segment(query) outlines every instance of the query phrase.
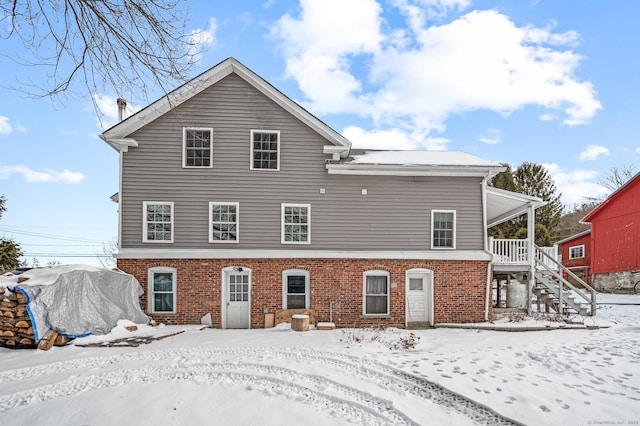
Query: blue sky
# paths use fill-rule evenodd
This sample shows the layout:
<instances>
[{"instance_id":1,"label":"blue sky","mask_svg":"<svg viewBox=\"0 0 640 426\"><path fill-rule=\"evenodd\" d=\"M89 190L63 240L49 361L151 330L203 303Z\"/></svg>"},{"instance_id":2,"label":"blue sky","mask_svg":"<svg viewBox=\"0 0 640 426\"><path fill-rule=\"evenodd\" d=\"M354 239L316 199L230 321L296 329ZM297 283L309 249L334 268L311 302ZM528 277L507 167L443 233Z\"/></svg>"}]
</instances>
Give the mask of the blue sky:
<instances>
[{"instance_id":1,"label":"blue sky","mask_svg":"<svg viewBox=\"0 0 640 426\"><path fill-rule=\"evenodd\" d=\"M602 196L606 191L596 183L614 166L640 165L640 81L639 77L640 3L634 0L598 1L559 0L518 1L424 0L210 1L191 1L188 31L204 50L192 72L194 76L232 55L362 148L461 150L485 159L518 165L527 160L546 165L566 205L578 203L586 196ZM29 98L14 88L17 80L46 81L40 70L17 65L10 56L21 47L13 40L0 39L0 153L0 191L7 199L7 211L0 221L0 234L21 243L30 264L35 256L42 264L54 259L64 263L99 263L95 256L117 236L117 205L108 198L118 189L118 154L98 138L103 126L116 122L115 97L125 96L132 111L160 97L160 90L145 99L134 93L94 93L103 114L99 121L90 97L78 88L58 100Z\"/></svg>"}]
</instances>

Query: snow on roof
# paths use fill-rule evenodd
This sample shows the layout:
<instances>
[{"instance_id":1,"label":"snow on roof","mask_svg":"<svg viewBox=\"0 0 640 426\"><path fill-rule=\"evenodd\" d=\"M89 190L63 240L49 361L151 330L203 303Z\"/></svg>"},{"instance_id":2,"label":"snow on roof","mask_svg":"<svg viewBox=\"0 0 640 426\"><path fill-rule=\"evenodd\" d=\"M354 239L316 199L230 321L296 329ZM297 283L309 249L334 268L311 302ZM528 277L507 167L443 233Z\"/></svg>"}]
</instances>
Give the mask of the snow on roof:
<instances>
[{"instance_id":1,"label":"snow on roof","mask_svg":"<svg viewBox=\"0 0 640 426\"><path fill-rule=\"evenodd\" d=\"M351 163L364 164L412 165L425 166L433 165L434 166L440 165L445 166L500 166L499 164L479 158L461 151L434 151L418 150L396 151L365 151L362 153L358 153L353 150L351 155L352 159Z\"/></svg>"}]
</instances>

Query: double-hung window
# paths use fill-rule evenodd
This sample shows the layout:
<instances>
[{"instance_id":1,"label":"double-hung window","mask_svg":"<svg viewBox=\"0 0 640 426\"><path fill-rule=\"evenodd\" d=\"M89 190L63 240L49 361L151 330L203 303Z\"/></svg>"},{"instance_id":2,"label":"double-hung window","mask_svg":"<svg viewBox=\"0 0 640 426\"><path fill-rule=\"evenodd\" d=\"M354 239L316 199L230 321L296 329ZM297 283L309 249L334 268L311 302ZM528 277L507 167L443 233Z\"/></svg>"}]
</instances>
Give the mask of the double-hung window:
<instances>
[{"instance_id":1,"label":"double-hung window","mask_svg":"<svg viewBox=\"0 0 640 426\"><path fill-rule=\"evenodd\" d=\"M432 249L440 249L444 248L456 249L456 210L432 210L431 224L432 226Z\"/></svg>"},{"instance_id":2,"label":"double-hung window","mask_svg":"<svg viewBox=\"0 0 640 426\"><path fill-rule=\"evenodd\" d=\"M208 168L212 167L212 149L213 129L209 128L185 128L183 130L183 167L188 168Z\"/></svg>"},{"instance_id":3,"label":"double-hung window","mask_svg":"<svg viewBox=\"0 0 640 426\"><path fill-rule=\"evenodd\" d=\"M153 313L176 313L176 289L177 285L176 278L176 269L165 267L157 267L149 269L149 311Z\"/></svg>"},{"instance_id":4,"label":"double-hung window","mask_svg":"<svg viewBox=\"0 0 640 426\"><path fill-rule=\"evenodd\" d=\"M227 202L209 202L210 229L209 240L212 243L220 242L227 243L237 243L239 240L239 229L238 225L239 215L239 204L236 202L225 203Z\"/></svg>"},{"instance_id":5,"label":"double-hung window","mask_svg":"<svg viewBox=\"0 0 640 426\"><path fill-rule=\"evenodd\" d=\"M278 171L280 168L280 132L271 130L251 130L251 160L250 170L267 170Z\"/></svg>"},{"instance_id":6,"label":"double-hung window","mask_svg":"<svg viewBox=\"0 0 640 426\"><path fill-rule=\"evenodd\" d=\"M364 297L363 312L364 315L390 315L390 282L389 284L390 275L388 271L374 270L364 272L363 299Z\"/></svg>"},{"instance_id":7,"label":"double-hung window","mask_svg":"<svg viewBox=\"0 0 640 426\"><path fill-rule=\"evenodd\" d=\"M281 215L282 219L281 227L282 231L281 242L284 244L309 244L310 240L311 208L310 204L283 204L281 206L282 211Z\"/></svg>"},{"instance_id":8,"label":"double-hung window","mask_svg":"<svg viewBox=\"0 0 640 426\"><path fill-rule=\"evenodd\" d=\"M166 243L173 243L173 202L156 202L148 201L143 203L143 242Z\"/></svg>"},{"instance_id":9,"label":"double-hung window","mask_svg":"<svg viewBox=\"0 0 640 426\"><path fill-rule=\"evenodd\" d=\"M283 271L283 309L302 309L309 308L309 271L305 270L292 269Z\"/></svg>"},{"instance_id":10,"label":"double-hung window","mask_svg":"<svg viewBox=\"0 0 640 426\"><path fill-rule=\"evenodd\" d=\"M569 248L569 258L572 259L579 258L583 258L584 256L584 245L580 245L578 246L573 246Z\"/></svg>"}]
</instances>

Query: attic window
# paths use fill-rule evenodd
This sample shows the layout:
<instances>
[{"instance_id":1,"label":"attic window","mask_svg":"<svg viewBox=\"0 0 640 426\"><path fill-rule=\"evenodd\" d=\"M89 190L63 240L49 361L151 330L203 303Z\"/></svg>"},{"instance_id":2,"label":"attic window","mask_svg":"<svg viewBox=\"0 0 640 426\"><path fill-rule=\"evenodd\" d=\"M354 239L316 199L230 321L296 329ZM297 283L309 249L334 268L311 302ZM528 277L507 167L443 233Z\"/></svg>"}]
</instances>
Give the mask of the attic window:
<instances>
[{"instance_id":1,"label":"attic window","mask_svg":"<svg viewBox=\"0 0 640 426\"><path fill-rule=\"evenodd\" d=\"M251 130L251 170L269 170L278 171L279 169L280 131L264 130Z\"/></svg>"},{"instance_id":2,"label":"attic window","mask_svg":"<svg viewBox=\"0 0 640 426\"><path fill-rule=\"evenodd\" d=\"M208 168L212 167L212 141L213 129L209 128L183 128L183 167L188 168Z\"/></svg>"}]
</instances>

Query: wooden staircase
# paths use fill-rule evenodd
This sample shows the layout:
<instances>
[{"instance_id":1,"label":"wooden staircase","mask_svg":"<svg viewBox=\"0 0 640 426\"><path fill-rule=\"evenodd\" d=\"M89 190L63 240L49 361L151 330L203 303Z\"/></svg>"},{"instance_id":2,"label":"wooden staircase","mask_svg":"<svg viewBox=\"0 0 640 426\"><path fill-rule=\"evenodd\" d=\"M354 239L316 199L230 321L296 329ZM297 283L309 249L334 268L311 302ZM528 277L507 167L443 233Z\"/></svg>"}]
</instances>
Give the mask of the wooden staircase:
<instances>
[{"instance_id":1,"label":"wooden staircase","mask_svg":"<svg viewBox=\"0 0 640 426\"><path fill-rule=\"evenodd\" d=\"M542 250L536 246L534 283L531 294L535 295L538 311L543 307L548 312L554 312L563 316L577 315L582 316L594 316L596 312L596 291L589 285ZM579 288L570 283L564 276L563 272L576 281Z\"/></svg>"}]
</instances>

